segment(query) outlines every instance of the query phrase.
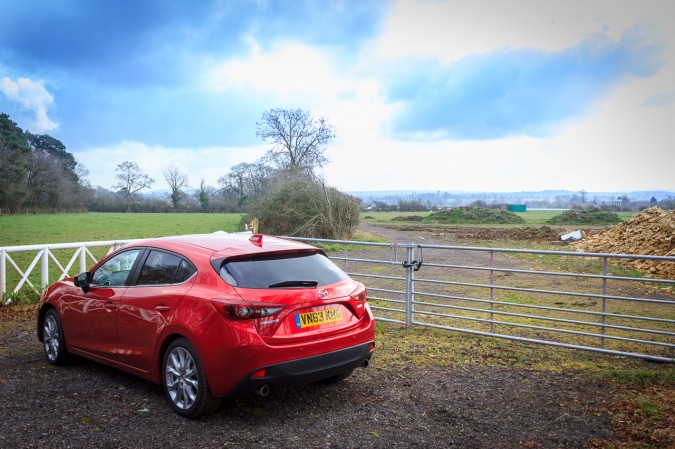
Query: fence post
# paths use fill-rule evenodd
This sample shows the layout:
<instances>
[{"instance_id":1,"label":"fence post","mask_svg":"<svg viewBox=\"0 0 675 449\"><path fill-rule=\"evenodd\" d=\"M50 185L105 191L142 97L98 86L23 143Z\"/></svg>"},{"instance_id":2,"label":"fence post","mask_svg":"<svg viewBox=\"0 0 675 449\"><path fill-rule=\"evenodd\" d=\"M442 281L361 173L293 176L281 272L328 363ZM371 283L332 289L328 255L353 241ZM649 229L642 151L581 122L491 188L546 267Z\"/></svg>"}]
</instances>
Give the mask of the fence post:
<instances>
[{"instance_id":1,"label":"fence post","mask_svg":"<svg viewBox=\"0 0 675 449\"><path fill-rule=\"evenodd\" d=\"M6 250L2 249L0 252L0 302L2 302L4 293L6 292Z\"/></svg>"},{"instance_id":2,"label":"fence post","mask_svg":"<svg viewBox=\"0 0 675 449\"><path fill-rule=\"evenodd\" d=\"M49 247L45 247L42 254L41 263L41 286L43 290L48 286L49 282Z\"/></svg>"},{"instance_id":3,"label":"fence post","mask_svg":"<svg viewBox=\"0 0 675 449\"><path fill-rule=\"evenodd\" d=\"M607 287L608 263L608 259L605 255L603 258L603 284L602 291L603 289L602 308L602 322L601 333L604 337L601 337L601 348L604 349L605 347L605 340L604 336L606 332L606 326L605 328L606 321L606 317Z\"/></svg>"},{"instance_id":4,"label":"fence post","mask_svg":"<svg viewBox=\"0 0 675 449\"><path fill-rule=\"evenodd\" d=\"M413 251L413 247L411 244L407 249L407 254L406 261L403 265L406 270L406 302L405 323L406 327L411 327L413 323L413 302L414 298L413 293L414 288L413 259L414 256Z\"/></svg>"},{"instance_id":5,"label":"fence post","mask_svg":"<svg viewBox=\"0 0 675 449\"><path fill-rule=\"evenodd\" d=\"M86 261L87 263L86 254L87 249L86 245L82 245L80 249L79 260L80 269L78 273L78 274L82 273L86 271Z\"/></svg>"},{"instance_id":6,"label":"fence post","mask_svg":"<svg viewBox=\"0 0 675 449\"><path fill-rule=\"evenodd\" d=\"M493 333L495 332L494 324L494 311L495 307L494 300L494 251L490 251L490 311L491 309L490 316L490 332Z\"/></svg>"}]
</instances>

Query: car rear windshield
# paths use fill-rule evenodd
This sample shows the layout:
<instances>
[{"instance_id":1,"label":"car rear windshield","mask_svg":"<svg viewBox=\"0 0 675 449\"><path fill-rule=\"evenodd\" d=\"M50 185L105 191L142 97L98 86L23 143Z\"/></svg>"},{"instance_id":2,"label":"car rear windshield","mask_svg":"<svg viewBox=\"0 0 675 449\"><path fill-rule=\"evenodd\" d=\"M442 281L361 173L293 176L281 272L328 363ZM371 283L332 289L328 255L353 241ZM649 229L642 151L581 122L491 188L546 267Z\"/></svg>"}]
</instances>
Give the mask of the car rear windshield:
<instances>
[{"instance_id":1,"label":"car rear windshield","mask_svg":"<svg viewBox=\"0 0 675 449\"><path fill-rule=\"evenodd\" d=\"M222 279L231 285L244 288L266 289L271 288L286 288L319 287L335 283L344 279L348 276L322 253L293 253L295 254L278 255L241 259L226 260L220 268L219 273Z\"/></svg>"}]
</instances>

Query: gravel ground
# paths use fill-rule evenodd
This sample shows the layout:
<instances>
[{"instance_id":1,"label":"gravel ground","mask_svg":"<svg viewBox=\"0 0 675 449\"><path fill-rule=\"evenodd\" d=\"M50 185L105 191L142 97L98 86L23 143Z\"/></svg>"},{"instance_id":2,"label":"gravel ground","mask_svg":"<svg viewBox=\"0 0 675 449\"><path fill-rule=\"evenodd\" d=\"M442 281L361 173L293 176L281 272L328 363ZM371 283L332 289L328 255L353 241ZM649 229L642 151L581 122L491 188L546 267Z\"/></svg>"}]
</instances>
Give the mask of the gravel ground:
<instances>
[{"instance_id":1,"label":"gravel ground","mask_svg":"<svg viewBox=\"0 0 675 449\"><path fill-rule=\"evenodd\" d=\"M78 358L65 367L53 367L46 362L36 339L32 320L2 324L0 332L0 402L2 422L1 448L143 448L168 447L293 448L589 448L593 439L615 439L608 416L601 411L611 395L608 385L557 374L478 366L463 368L420 367L390 368L378 365L376 354L369 369L359 370L342 383L326 385L313 384L295 388L275 390L266 399L254 395L233 399L225 399L217 413L194 422L174 415L165 401L160 387L102 365Z\"/></svg>"}]
</instances>

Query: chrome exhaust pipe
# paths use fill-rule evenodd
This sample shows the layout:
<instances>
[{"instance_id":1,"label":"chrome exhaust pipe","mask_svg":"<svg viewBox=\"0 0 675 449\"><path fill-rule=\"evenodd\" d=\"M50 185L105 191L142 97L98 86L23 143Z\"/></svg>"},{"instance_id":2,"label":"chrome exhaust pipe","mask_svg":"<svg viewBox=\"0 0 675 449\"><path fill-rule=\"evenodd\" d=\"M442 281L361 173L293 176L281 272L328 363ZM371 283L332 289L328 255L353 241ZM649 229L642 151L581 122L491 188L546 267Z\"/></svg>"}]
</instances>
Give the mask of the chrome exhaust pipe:
<instances>
[{"instance_id":1,"label":"chrome exhaust pipe","mask_svg":"<svg viewBox=\"0 0 675 449\"><path fill-rule=\"evenodd\" d=\"M264 397L268 396L270 389L268 385L263 385L258 389L254 392L258 395L262 397Z\"/></svg>"},{"instance_id":2,"label":"chrome exhaust pipe","mask_svg":"<svg viewBox=\"0 0 675 449\"><path fill-rule=\"evenodd\" d=\"M367 368L369 365L369 359L365 359L363 363L362 364L362 368Z\"/></svg>"}]
</instances>

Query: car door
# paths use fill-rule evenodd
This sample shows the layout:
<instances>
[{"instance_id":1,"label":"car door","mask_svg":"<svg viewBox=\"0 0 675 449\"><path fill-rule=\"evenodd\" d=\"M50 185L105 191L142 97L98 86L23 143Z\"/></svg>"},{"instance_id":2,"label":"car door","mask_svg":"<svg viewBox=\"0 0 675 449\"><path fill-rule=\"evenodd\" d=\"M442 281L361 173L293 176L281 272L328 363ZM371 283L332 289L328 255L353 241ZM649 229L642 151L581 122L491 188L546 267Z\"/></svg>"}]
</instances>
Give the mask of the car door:
<instances>
[{"instance_id":1,"label":"car door","mask_svg":"<svg viewBox=\"0 0 675 449\"><path fill-rule=\"evenodd\" d=\"M119 354L117 340L117 316L120 302L128 286L128 281L133 270L137 259L142 252L143 248L135 248L115 254L96 268L92 273L89 288L86 293L78 289L75 297L69 300L68 313L63 315L67 322L63 324L69 331L67 336L69 344L72 348L100 357L110 360L117 360Z\"/></svg>"},{"instance_id":2,"label":"car door","mask_svg":"<svg viewBox=\"0 0 675 449\"><path fill-rule=\"evenodd\" d=\"M178 254L158 249L150 249L143 258L141 267L133 284L126 290L122 299L118 317L118 330L120 350L120 361L131 367L146 372L150 370L156 345L164 327L168 324L182 299L192 286L193 275L197 271L188 260Z\"/></svg>"}]
</instances>

